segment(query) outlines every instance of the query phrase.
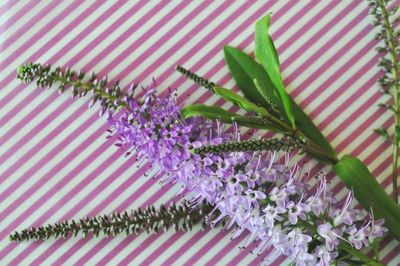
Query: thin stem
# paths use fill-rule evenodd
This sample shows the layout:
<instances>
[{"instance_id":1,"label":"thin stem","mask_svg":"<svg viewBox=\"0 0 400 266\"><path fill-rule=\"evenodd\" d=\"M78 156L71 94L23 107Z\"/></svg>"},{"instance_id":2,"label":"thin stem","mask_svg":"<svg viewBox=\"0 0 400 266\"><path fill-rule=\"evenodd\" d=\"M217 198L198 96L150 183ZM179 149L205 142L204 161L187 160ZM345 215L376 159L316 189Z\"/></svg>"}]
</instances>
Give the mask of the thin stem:
<instances>
[{"instance_id":1,"label":"thin stem","mask_svg":"<svg viewBox=\"0 0 400 266\"><path fill-rule=\"evenodd\" d=\"M387 38L386 39L389 52L390 60L392 64L391 72L393 80L392 85L392 91L394 102L394 113L395 131L393 135L393 152L392 175L393 193L393 197L396 203L398 203L398 186L397 182L398 176L398 157L399 135L398 129L400 129L400 119L399 96L399 71L398 67L399 63L396 51L396 46L394 42L394 31L390 23L389 18L389 14L384 1L378 0L377 2L381 10L383 18L383 24Z\"/></svg>"}]
</instances>

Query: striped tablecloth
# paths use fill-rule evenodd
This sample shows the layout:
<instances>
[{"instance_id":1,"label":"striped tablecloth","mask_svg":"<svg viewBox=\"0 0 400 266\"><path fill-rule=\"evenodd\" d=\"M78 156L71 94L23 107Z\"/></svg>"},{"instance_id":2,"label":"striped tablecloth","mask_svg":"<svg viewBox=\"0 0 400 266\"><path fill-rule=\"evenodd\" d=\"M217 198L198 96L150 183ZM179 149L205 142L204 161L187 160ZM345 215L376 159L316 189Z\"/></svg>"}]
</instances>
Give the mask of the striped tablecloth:
<instances>
[{"instance_id":1,"label":"striped tablecloth","mask_svg":"<svg viewBox=\"0 0 400 266\"><path fill-rule=\"evenodd\" d=\"M161 91L169 87L178 88L182 103L190 93L192 101L223 104L218 98L207 93L183 78L174 69L176 64L181 64L227 87L234 85L223 60L222 46L226 44L240 47L250 53L253 49L253 31L255 21L268 12L273 12L272 33L280 56L285 83L290 94L307 112L341 155L351 153L364 161L388 193L392 191L390 180L391 151L389 146L372 131L379 126L392 126L392 117L378 108L376 104L385 100L378 91L376 80L379 76L373 28L366 1L247 1L58 1L10 1L0 2L0 241L0 265L94 265L140 265L249 265L260 264L260 258L237 248L244 241L245 236L231 242L229 232L211 230L182 233L169 232L155 235L121 236L105 239L84 239L50 240L45 242L12 244L8 240L8 234L17 229L74 218L121 211L147 205L167 202L174 197L176 189L168 187L161 189L156 180L144 176L147 164L139 167L112 144L113 140L105 140L107 126L104 118L98 118L98 107L87 109L87 99L71 100L68 93L60 95L54 90L41 91L33 85L25 85L15 79L17 66L27 61L47 63L106 74L113 80L120 79L122 86L127 86L133 80L146 85L155 77ZM389 265L400 265L400 245L389 237L382 242L381 258ZM338 178L330 176L332 189L342 198L346 192ZM270 264L277 265L290 263L284 258L268 254ZM316 172L323 168L311 160L310 165Z\"/></svg>"}]
</instances>

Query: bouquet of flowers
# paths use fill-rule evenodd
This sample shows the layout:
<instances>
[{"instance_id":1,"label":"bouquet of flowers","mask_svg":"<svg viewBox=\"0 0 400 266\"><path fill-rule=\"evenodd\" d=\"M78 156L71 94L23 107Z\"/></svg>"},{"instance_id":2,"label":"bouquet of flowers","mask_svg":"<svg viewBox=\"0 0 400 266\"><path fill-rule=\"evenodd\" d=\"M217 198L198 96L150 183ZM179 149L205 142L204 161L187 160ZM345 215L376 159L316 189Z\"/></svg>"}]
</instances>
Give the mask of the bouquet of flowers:
<instances>
[{"instance_id":1,"label":"bouquet of flowers","mask_svg":"<svg viewBox=\"0 0 400 266\"><path fill-rule=\"evenodd\" d=\"M329 265L334 262L357 263L372 265L382 265L378 258L379 240L387 231L400 241L400 208L382 189L364 164L358 159L348 155L340 159L329 143L309 118L285 91L280 72L280 62L272 39L269 33L270 13L255 23L255 59L238 49L227 45L224 49L226 63L242 94L236 93L202 77L181 66L176 67L178 71L202 87L221 97L225 101L237 105L245 114L234 113L215 106L200 104L181 106L177 103L175 90L170 90L169 95L159 96L155 79L147 88L134 83L126 90L122 89L117 82L109 84L108 77L97 77L95 72L88 77L83 71L76 72L68 68L64 69L28 62L18 69L18 78L27 83L34 81L41 87L49 88L56 84L61 94L69 88L74 98L91 95L91 106L98 102L101 106L100 115L108 118L110 136L118 135L117 146L125 151L127 156L135 153L138 163L146 161L152 165L146 174L159 179L162 185L170 183L179 185L182 201L157 208L152 206L127 212L68 221L15 232L9 237L13 241L34 240L92 234L96 236L157 231L172 228L176 230L191 230L194 224L200 223L204 226L219 226L222 230L233 228L232 240L248 231L248 236L243 248L257 241L257 254L262 255L264 251L271 249L280 254L290 257L296 265ZM377 36L385 40L385 47L378 51L392 55L391 60L383 56L382 65L387 73L381 82L387 94L393 87L394 103L387 108L393 110L398 118L398 37L387 19L397 11L387 10L385 1L370 2L378 25L382 25L382 32ZM296 152L305 153L324 163L333 165L333 169L349 189L343 201L336 199L329 188L329 183L323 173L315 176L317 183L312 187L311 177L303 165L289 163ZM377 129L378 133L388 138L393 137L394 151L394 184L397 188L397 147L400 139L396 124L395 135L390 137L385 129ZM267 130L279 133L280 137L266 138L263 134ZM250 136L242 134L242 127L254 130ZM376 253L373 258L364 252L370 248ZM356 200L363 206L364 210L356 207Z\"/></svg>"}]
</instances>

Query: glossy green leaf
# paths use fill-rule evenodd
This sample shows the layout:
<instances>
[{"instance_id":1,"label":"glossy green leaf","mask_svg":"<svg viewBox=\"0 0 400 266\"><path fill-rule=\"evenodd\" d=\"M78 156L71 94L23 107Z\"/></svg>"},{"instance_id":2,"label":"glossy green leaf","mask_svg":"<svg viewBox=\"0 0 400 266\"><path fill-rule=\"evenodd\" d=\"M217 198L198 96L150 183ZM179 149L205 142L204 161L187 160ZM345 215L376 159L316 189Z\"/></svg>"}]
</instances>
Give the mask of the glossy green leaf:
<instances>
[{"instance_id":1,"label":"glossy green leaf","mask_svg":"<svg viewBox=\"0 0 400 266\"><path fill-rule=\"evenodd\" d=\"M265 129L272 130L278 132L282 132L282 130L273 126L273 125L269 124L265 118L254 117L248 116L243 116L232 113L221 108L216 106L211 106L200 104L195 104L184 107L181 111L182 116L185 118L196 116L201 116L208 119L213 120L219 120L225 123L231 123L235 122L240 125L251 128Z\"/></svg>"},{"instance_id":2,"label":"glossy green leaf","mask_svg":"<svg viewBox=\"0 0 400 266\"><path fill-rule=\"evenodd\" d=\"M270 19L270 14L269 14L258 20L256 24L255 35L255 55L259 62L261 63L274 86L277 90L281 101L285 111L286 115L290 122L293 127L295 127L295 118L289 97L285 90L285 89L280 72L280 64L277 52L272 39L269 33Z\"/></svg>"},{"instance_id":3,"label":"glossy green leaf","mask_svg":"<svg viewBox=\"0 0 400 266\"><path fill-rule=\"evenodd\" d=\"M256 104L267 108L271 108L269 101L278 106L281 111L284 111L281 104L279 96L268 76L266 75L264 70L261 65L256 62L248 55L239 49L225 45L224 49L225 61L234 79L247 99ZM258 81L260 88L256 88L254 84L254 78Z\"/></svg>"},{"instance_id":4,"label":"glossy green leaf","mask_svg":"<svg viewBox=\"0 0 400 266\"><path fill-rule=\"evenodd\" d=\"M390 234L400 242L400 206L396 204L382 188L368 169L360 160L349 155L346 155L332 168L344 182L349 189L353 189L355 197L362 206L367 210L372 208L375 218L385 218L385 225L389 230Z\"/></svg>"},{"instance_id":5,"label":"glossy green leaf","mask_svg":"<svg viewBox=\"0 0 400 266\"><path fill-rule=\"evenodd\" d=\"M181 113L184 118L187 118L195 116L202 116L208 119L214 120L219 119L223 122L226 123L232 123L232 117L237 115L221 108L216 106L210 106L202 104L193 104L195 105L190 105L185 107L181 109Z\"/></svg>"},{"instance_id":6,"label":"glossy green leaf","mask_svg":"<svg viewBox=\"0 0 400 266\"><path fill-rule=\"evenodd\" d=\"M246 110L247 111L254 112L259 114L262 116L267 116L268 114L267 110L265 108L261 107L260 107L241 96L230 90L225 88L219 87L214 87L213 92L214 90L214 93L222 97L225 101L234 103L242 109Z\"/></svg>"}]
</instances>

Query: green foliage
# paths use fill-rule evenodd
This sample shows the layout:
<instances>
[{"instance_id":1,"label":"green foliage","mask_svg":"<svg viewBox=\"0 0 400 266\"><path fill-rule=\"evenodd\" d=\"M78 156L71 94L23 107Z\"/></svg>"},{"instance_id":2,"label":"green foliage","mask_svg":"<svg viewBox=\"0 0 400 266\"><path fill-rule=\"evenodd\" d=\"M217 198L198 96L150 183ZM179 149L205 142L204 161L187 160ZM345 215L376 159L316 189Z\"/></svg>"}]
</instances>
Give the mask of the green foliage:
<instances>
[{"instance_id":1,"label":"green foliage","mask_svg":"<svg viewBox=\"0 0 400 266\"><path fill-rule=\"evenodd\" d=\"M279 94L280 100L284 109L286 116L294 129L295 127L295 117L293 112L291 103L288 95L285 90L284 86L280 72L280 64L276 49L272 39L269 33L270 19L270 13L257 21L255 31L255 55L258 60L264 68L269 78L273 84Z\"/></svg>"},{"instance_id":2,"label":"green foliage","mask_svg":"<svg viewBox=\"0 0 400 266\"><path fill-rule=\"evenodd\" d=\"M374 214L376 218L385 218L385 225L389 230L393 237L400 241L400 206L396 204L380 186L379 184L364 164L359 159L346 155L332 168L344 182L349 189L353 189L355 196L361 205L367 210L373 209Z\"/></svg>"},{"instance_id":3,"label":"green foliage","mask_svg":"<svg viewBox=\"0 0 400 266\"><path fill-rule=\"evenodd\" d=\"M380 128L374 129L374 132L381 136L389 141L391 141L390 138L390 137L386 129L382 127Z\"/></svg>"},{"instance_id":4,"label":"green foliage","mask_svg":"<svg viewBox=\"0 0 400 266\"><path fill-rule=\"evenodd\" d=\"M261 97L266 96L272 98L274 103L279 102L278 96L276 90L262 67L249 56L238 49L230 47L225 47L224 50L227 63L233 77L246 97L251 101L257 104L262 104L267 108L271 108L266 99ZM332 160L320 155L321 152L325 153L332 158L336 158L336 153L330 144L311 120L295 102L290 97L289 99L295 118L296 125L299 131L306 137L313 142L319 147L319 151L308 151L308 153L314 157L325 162L329 162ZM276 124L281 120L276 116L274 127L270 130L278 129L277 132L282 133L282 127ZM289 130L285 130L285 132L290 134ZM291 132L295 132L293 128ZM254 101L255 98L258 102ZM291 128L288 124L287 127Z\"/></svg>"},{"instance_id":5,"label":"green foliage","mask_svg":"<svg viewBox=\"0 0 400 266\"><path fill-rule=\"evenodd\" d=\"M242 51L236 48L228 46L224 47L225 60L230 71L234 79L247 99L256 104L265 108L271 112L276 105L281 113L274 115L284 116L284 109L283 109L278 95L270 79L265 73L264 69L248 55ZM257 80L259 84L259 88L255 87L254 80ZM273 103L272 107L270 103Z\"/></svg>"},{"instance_id":6,"label":"green foliage","mask_svg":"<svg viewBox=\"0 0 400 266\"><path fill-rule=\"evenodd\" d=\"M192 105L186 106L182 108L181 113L184 118L187 118L195 116L201 116L208 119L212 120L216 120L218 119L223 122L226 123L232 123L232 118L237 115L235 114L225 110L219 107L215 106L210 106L202 104L196 104Z\"/></svg>"},{"instance_id":7,"label":"green foliage","mask_svg":"<svg viewBox=\"0 0 400 266\"><path fill-rule=\"evenodd\" d=\"M264 108L260 107L239 95L232 91L221 87L214 87L214 93L218 95L226 101L231 102L238 106L238 107L242 109L250 112L254 112L264 117L268 115L268 111Z\"/></svg>"}]
</instances>

